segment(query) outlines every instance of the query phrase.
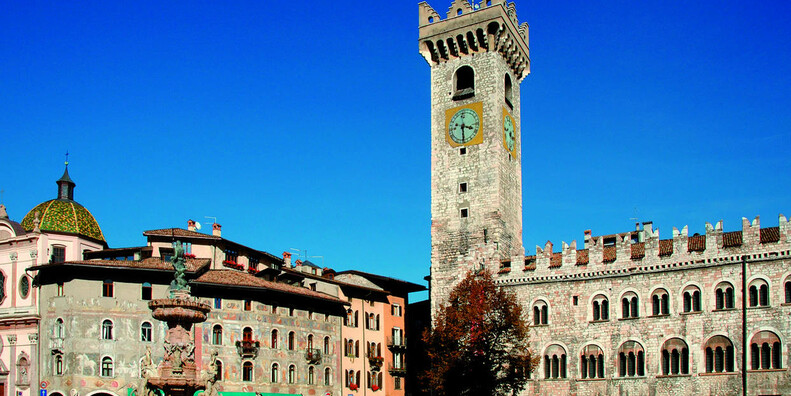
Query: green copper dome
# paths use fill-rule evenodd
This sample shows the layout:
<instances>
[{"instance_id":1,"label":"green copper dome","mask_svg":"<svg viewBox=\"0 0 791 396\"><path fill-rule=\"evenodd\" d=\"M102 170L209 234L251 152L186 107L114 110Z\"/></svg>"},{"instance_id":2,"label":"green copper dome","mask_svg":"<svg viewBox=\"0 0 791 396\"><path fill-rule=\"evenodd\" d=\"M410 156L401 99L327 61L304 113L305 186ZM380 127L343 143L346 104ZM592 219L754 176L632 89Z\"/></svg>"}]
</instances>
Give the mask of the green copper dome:
<instances>
[{"instance_id":1,"label":"green copper dome","mask_svg":"<svg viewBox=\"0 0 791 396\"><path fill-rule=\"evenodd\" d=\"M38 213L39 229L43 231L61 232L80 235L101 241L105 241L103 234L97 222L91 213L84 207L73 200L73 190L76 185L69 177L67 168L63 176L57 181L58 187L58 198L41 203L28 212L21 222L22 227L28 231L34 230L35 226L36 213Z\"/></svg>"}]
</instances>

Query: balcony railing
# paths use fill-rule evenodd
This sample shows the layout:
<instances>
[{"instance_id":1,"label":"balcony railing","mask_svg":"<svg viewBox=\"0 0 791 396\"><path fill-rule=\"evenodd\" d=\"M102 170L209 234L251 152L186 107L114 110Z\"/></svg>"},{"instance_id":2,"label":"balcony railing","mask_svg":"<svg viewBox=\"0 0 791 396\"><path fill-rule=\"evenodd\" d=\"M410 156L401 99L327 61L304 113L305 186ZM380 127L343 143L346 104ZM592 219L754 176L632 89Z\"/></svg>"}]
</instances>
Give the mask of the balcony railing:
<instances>
[{"instance_id":1,"label":"balcony railing","mask_svg":"<svg viewBox=\"0 0 791 396\"><path fill-rule=\"evenodd\" d=\"M388 366L388 370L392 376L406 376L406 369L404 364L396 365L392 364L394 363L389 363Z\"/></svg>"},{"instance_id":2,"label":"balcony railing","mask_svg":"<svg viewBox=\"0 0 791 396\"><path fill-rule=\"evenodd\" d=\"M384 359L382 356L378 356L375 354L370 354L370 352L367 356L370 365L374 368L379 368L383 365Z\"/></svg>"},{"instance_id":3,"label":"balcony railing","mask_svg":"<svg viewBox=\"0 0 791 396\"><path fill-rule=\"evenodd\" d=\"M318 363L321 361L321 357L322 357L320 349L311 348L307 348L305 351L305 359L310 363Z\"/></svg>"},{"instance_id":4,"label":"balcony railing","mask_svg":"<svg viewBox=\"0 0 791 396\"><path fill-rule=\"evenodd\" d=\"M240 341L236 341L236 345L237 351L242 358L256 358L260 347L259 341L251 340L242 340Z\"/></svg>"},{"instance_id":5,"label":"balcony railing","mask_svg":"<svg viewBox=\"0 0 791 396\"><path fill-rule=\"evenodd\" d=\"M406 349L406 337L400 336L402 337L391 337L393 336L387 338L387 344L388 348L393 349Z\"/></svg>"}]
</instances>

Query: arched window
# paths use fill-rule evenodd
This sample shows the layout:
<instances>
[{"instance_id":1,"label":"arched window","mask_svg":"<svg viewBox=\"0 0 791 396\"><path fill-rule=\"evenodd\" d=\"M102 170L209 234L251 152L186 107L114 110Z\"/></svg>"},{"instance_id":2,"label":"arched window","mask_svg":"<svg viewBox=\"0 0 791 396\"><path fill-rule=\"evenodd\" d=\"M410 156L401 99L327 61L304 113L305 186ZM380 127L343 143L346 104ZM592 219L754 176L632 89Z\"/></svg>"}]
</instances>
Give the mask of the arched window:
<instances>
[{"instance_id":1,"label":"arched window","mask_svg":"<svg viewBox=\"0 0 791 396\"><path fill-rule=\"evenodd\" d=\"M152 340L152 325L151 323L146 321L141 324L141 341L144 342L151 342Z\"/></svg>"},{"instance_id":2,"label":"arched window","mask_svg":"<svg viewBox=\"0 0 791 396\"><path fill-rule=\"evenodd\" d=\"M636 376L641 377L645 375L645 353L642 345L634 341L627 341L620 346L618 354L619 377L632 377Z\"/></svg>"},{"instance_id":3,"label":"arched window","mask_svg":"<svg viewBox=\"0 0 791 396\"><path fill-rule=\"evenodd\" d=\"M332 384L332 380L331 382L332 377L331 374L331 370L328 366L324 371L324 385L327 386L331 386Z\"/></svg>"},{"instance_id":4,"label":"arched window","mask_svg":"<svg viewBox=\"0 0 791 396\"><path fill-rule=\"evenodd\" d=\"M592 305L593 311L593 321L605 321L609 320L609 305L608 300L606 296L600 294L594 297Z\"/></svg>"},{"instance_id":5,"label":"arched window","mask_svg":"<svg viewBox=\"0 0 791 396\"><path fill-rule=\"evenodd\" d=\"M217 324L213 326L212 333L212 344L215 345L222 345L222 332L223 334L222 326L218 324Z\"/></svg>"},{"instance_id":6,"label":"arched window","mask_svg":"<svg viewBox=\"0 0 791 396\"><path fill-rule=\"evenodd\" d=\"M288 369L288 383L290 384L294 384L296 381L296 369L294 365L290 365Z\"/></svg>"},{"instance_id":7,"label":"arched window","mask_svg":"<svg viewBox=\"0 0 791 396\"><path fill-rule=\"evenodd\" d=\"M253 333L252 328L248 327L243 328L242 339L245 342L252 342L253 340Z\"/></svg>"},{"instance_id":8,"label":"arched window","mask_svg":"<svg viewBox=\"0 0 791 396\"><path fill-rule=\"evenodd\" d=\"M769 294L768 285L766 281L762 279L755 279L750 283L749 290L749 307L765 306L769 306Z\"/></svg>"},{"instance_id":9,"label":"arched window","mask_svg":"<svg viewBox=\"0 0 791 396\"><path fill-rule=\"evenodd\" d=\"M54 366L53 371L55 375L62 375L63 373L63 355L59 353L55 355Z\"/></svg>"},{"instance_id":10,"label":"arched window","mask_svg":"<svg viewBox=\"0 0 791 396\"><path fill-rule=\"evenodd\" d=\"M705 364L707 373L735 372L735 365L734 361L735 353L733 344L727 337L721 336L715 336L708 340L704 349L705 355Z\"/></svg>"},{"instance_id":11,"label":"arched window","mask_svg":"<svg viewBox=\"0 0 791 396\"><path fill-rule=\"evenodd\" d=\"M65 336L65 326L64 322L62 318L57 318L54 325L53 330L53 334L54 338L59 339L63 339Z\"/></svg>"},{"instance_id":12,"label":"arched window","mask_svg":"<svg viewBox=\"0 0 791 396\"><path fill-rule=\"evenodd\" d=\"M555 344L548 347L544 355L544 364L545 378L549 379L566 378L566 351L562 346Z\"/></svg>"},{"instance_id":13,"label":"arched window","mask_svg":"<svg viewBox=\"0 0 791 396\"><path fill-rule=\"evenodd\" d=\"M453 100L460 100L472 97L475 95L474 86L474 79L475 81L474 71L472 67L464 65L455 71L454 78L454 83L455 91L453 96Z\"/></svg>"},{"instance_id":14,"label":"arched window","mask_svg":"<svg viewBox=\"0 0 791 396\"><path fill-rule=\"evenodd\" d=\"M218 360L216 362L217 371L216 374L216 380L219 381L223 380L223 365L222 361Z\"/></svg>"},{"instance_id":15,"label":"arched window","mask_svg":"<svg viewBox=\"0 0 791 396\"><path fill-rule=\"evenodd\" d=\"M110 319L105 319L102 323L102 339L108 340L112 340L113 338L113 323Z\"/></svg>"},{"instance_id":16,"label":"arched window","mask_svg":"<svg viewBox=\"0 0 791 396\"><path fill-rule=\"evenodd\" d=\"M279 367L277 363L273 363L271 367L271 377L270 379L271 383L278 383L279 379Z\"/></svg>"},{"instance_id":17,"label":"arched window","mask_svg":"<svg viewBox=\"0 0 791 396\"><path fill-rule=\"evenodd\" d=\"M664 289L660 289L655 290L652 295L651 299L652 303L652 315L654 316L669 315L669 293Z\"/></svg>"},{"instance_id":18,"label":"arched window","mask_svg":"<svg viewBox=\"0 0 791 396\"><path fill-rule=\"evenodd\" d=\"M278 330L274 329L273 329L271 333L271 344L270 342L271 348L276 349L278 348Z\"/></svg>"},{"instance_id":19,"label":"arched window","mask_svg":"<svg viewBox=\"0 0 791 396\"><path fill-rule=\"evenodd\" d=\"M597 345L589 345L582 349L580 357L580 366L581 378L585 379L588 378L592 379L599 378L604 378L604 358L603 351Z\"/></svg>"},{"instance_id":20,"label":"arched window","mask_svg":"<svg viewBox=\"0 0 791 396\"><path fill-rule=\"evenodd\" d=\"M368 315L368 319L366 324L366 328L370 330L374 330L375 328L375 316L372 312Z\"/></svg>"},{"instance_id":21,"label":"arched window","mask_svg":"<svg viewBox=\"0 0 791 396\"><path fill-rule=\"evenodd\" d=\"M242 370L242 381L247 382L252 382L253 380L253 366L252 362L247 361L243 363Z\"/></svg>"},{"instance_id":22,"label":"arched window","mask_svg":"<svg viewBox=\"0 0 791 396\"><path fill-rule=\"evenodd\" d=\"M756 370L782 369L782 350L780 340L775 333L768 331L762 331L754 335L750 343L751 353L751 369Z\"/></svg>"},{"instance_id":23,"label":"arched window","mask_svg":"<svg viewBox=\"0 0 791 396\"><path fill-rule=\"evenodd\" d=\"M689 350L686 342L678 338L673 338L668 340L664 343L661 351L662 355L662 375L682 375L689 374Z\"/></svg>"},{"instance_id":24,"label":"arched window","mask_svg":"<svg viewBox=\"0 0 791 396\"><path fill-rule=\"evenodd\" d=\"M734 293L734 289L732 285L728 282L720 282L715 289L715 310L733 309L735 306Z\"/></svg>"},{"instance_id":25,"label":"arched window","mask_svg":"<svg viewBox=\"0 0 791 396\"><path fill-rule=\"evenodd\" d=\"M287 346L288 350L294 350L295 348L295 334L293 331L288 333Z\"/></svg>"},{"instance_id":26,"label":"arched window","mask_svg":"<svg viewBox=\"0 0 791 396\"><path fill-rule=\"evenodd\" d=\"M787 304L791 304L791 278L787 279L784 284L785 294L785 303Z\"/></svg>"},{"instance_id":27,"label":"arched window","mask_svg":"<svg viewBox=\"0 0 791 396\"><path fill-rule=\"evenodd\" d=\"M629 318L635 318L639 317L639 307L638 309L639 301L638 296L633 292L628 292L623 295L621 302L621 308L622 318L626 319Z\"/></svg>"},{"instance_id":28,"label":"arched window","mask_svg":"<svg viewBox=\"0 0 791 396\"><path fill-rule=\"evenodd\" d=\"M112 377L113 375L113 362L112 358L108 357L104 357L101 361L101 376L104 377Z\"/></svg>"},{"instance_id":29,"label":"arched window","mask_svg":"<svg viewBox=\"0 0 791 396\"><path fill-rule=\"evenodd\" d=\"M141 292L141 299L144 300L151 300L152 298L152 287L151 283L147 282L142 283Z\"/></svg>"},{"instance_id":30,"label":"arched window","mask_svg":"<svg viewBox=\"0 0 791 396\"><path fill-rule=\"evenodd\" d=\"M701 312L701 294L699 289L695 286L689 286L684 289L683 294L683 308L685 313L697 312Z\"/></svg>"},{"instance_id":31,"label":"arched window","mask_svg":"<svg viewBox=\"0 0 791 396\"><path fill-rule=\"evenodd\" d=\"M534 303L533 309L533 325L544 325L548 324L548 304L543 300L539 300Z\"/></svg>"},{"instance_id":32,"label":"arched window","mask_svg":"<svg viewBox=\"0 0 791 396\"><path fill-rule=\"evenodd\" d=\"M513 108L512 99L512 89L513 91L511 78L509 74L505 74L504 83L504 87L505 101L508 106L512 108Z\"/></svg>"},{"instance_id":33,"label":"arched window","mask_svg":"<svg viewBox=\"0 0 791 396\"><path fill-rule=\"evenodd\" d=\"M309 385L313 385L315 381L315 370L314 366L309 366L308 373L308 383Z\"/></svg>"},{"instance_id":34,"label":"arched window","mask_svg":"<svg viewBox=\"0 0 791 396\"><path fill-rule=\"evenodd\" d=\"M328 336L324 338L323 351L323 352L325 355L329 355L330 351L330 339Z\"/></svg>"},{"instance_id":35,"label":"arched window","mask_svg":"<svg viewBox=\"0 0 791 396\"><path fill-rule=\"evenodd\" d=\"M307 340L307 344L306 348L309 349L313 349L313 338L314 338L312 334L309 334Z\"/></svg>"}]
</instances>

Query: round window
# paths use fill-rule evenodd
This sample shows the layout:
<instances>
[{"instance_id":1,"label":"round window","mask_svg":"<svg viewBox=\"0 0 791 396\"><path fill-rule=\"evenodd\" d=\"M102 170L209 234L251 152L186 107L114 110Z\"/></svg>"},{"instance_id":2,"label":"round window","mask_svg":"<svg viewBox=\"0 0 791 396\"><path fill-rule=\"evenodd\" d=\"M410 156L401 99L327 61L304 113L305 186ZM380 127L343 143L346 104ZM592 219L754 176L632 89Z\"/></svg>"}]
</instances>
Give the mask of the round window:
<instances>
[{"instance_id":1,"label":"round window","mask_svg":"<svg viewBox=\"0 0 791 396\"><path fill-rule=\"evenodd\" d=\"M28 277L27 276L23 276L20 280L19 286L20 296L24 299L28 297L30 290L30 282Z\"/></svg>"}]
</instances>

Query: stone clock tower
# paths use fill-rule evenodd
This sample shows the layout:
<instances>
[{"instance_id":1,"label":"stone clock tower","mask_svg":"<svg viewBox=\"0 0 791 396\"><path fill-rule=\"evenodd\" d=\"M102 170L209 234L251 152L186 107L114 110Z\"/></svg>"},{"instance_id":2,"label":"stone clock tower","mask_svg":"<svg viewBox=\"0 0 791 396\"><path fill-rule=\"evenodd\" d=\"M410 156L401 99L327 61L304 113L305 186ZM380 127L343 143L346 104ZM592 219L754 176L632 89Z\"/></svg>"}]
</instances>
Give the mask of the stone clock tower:
<instances>
[{"instance_id":1,"label":"stone clock tower","mask_svg":"<svg viewBox=\"0 0 791 396\"><path fill-rule=\"evenodd\" d=\"M484 268L494 272L511 265L521 268L524 258L522 239L521 153L522 137L519 84L530 71L527 23L519 25L514 5L501 0L484 0L473 6L466 0L454 0L444 19L426 2L419 3L419 51L431 67L431 211L432 215L431 294L432 316L438 306L446 301L451 288L471 270Z\"/></svg>"}]
</instances>

